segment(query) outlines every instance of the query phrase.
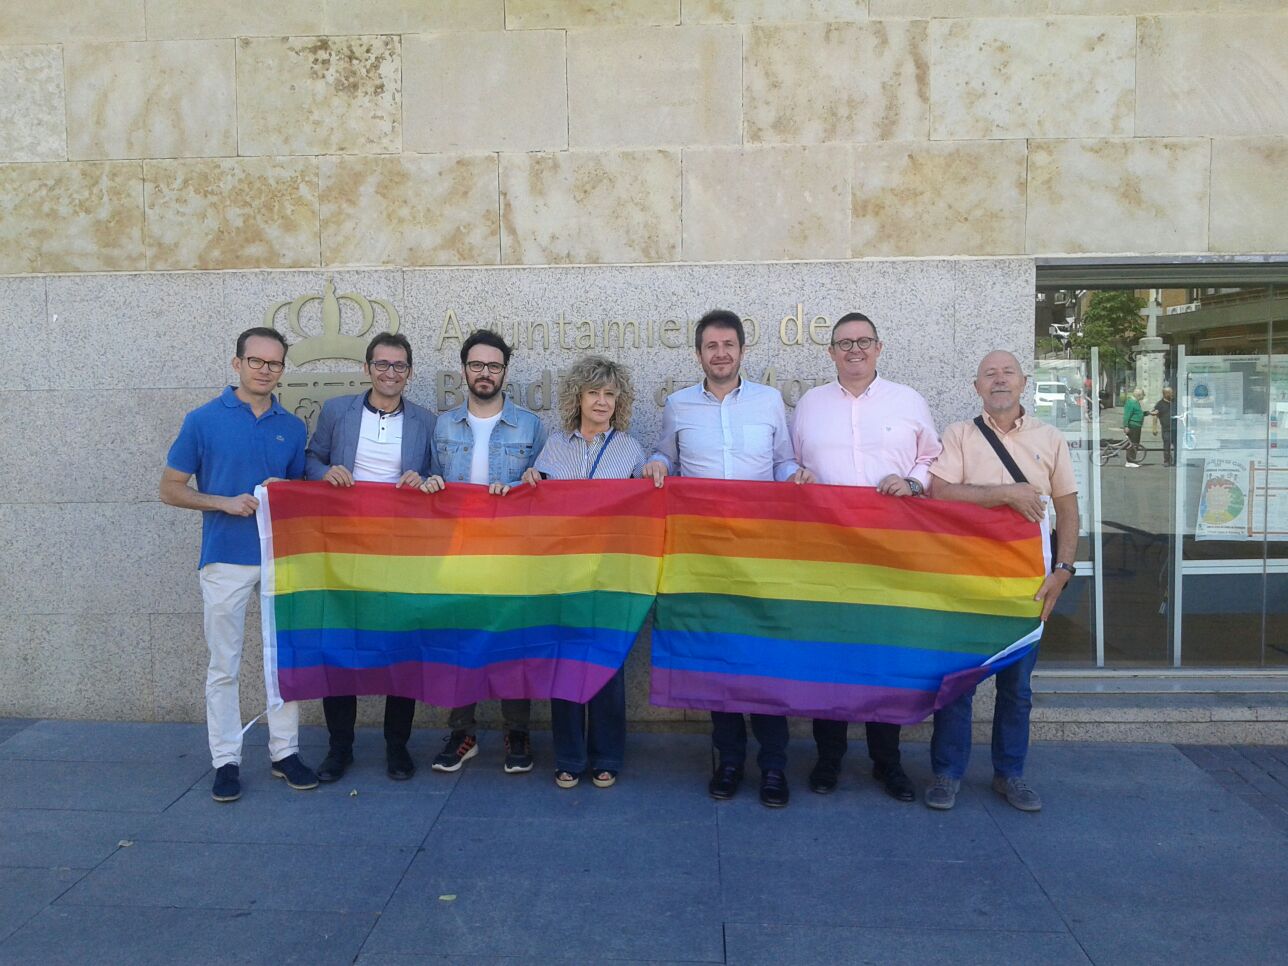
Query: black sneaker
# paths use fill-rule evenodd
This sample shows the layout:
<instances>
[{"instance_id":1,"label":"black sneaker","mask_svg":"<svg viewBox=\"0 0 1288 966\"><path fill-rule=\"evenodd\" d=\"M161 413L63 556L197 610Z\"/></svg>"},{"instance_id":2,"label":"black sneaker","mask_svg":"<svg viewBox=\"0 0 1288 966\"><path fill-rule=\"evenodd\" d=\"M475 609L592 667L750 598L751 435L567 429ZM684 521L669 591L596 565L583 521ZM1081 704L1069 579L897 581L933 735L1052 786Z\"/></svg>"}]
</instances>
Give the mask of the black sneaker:
<instances>
[{"instance_id":1,"label":"black sneaker","mask_svg":"<svg viewBox=\"0 0 1288 966\"><path fill-rule=\"evenodd\" d=\"M353 761L352 753L338 752L332 748L317 769L317 777L320 782L327 783L335 782L342 778L348 767Z\"/></svg>"},{"instance_id":2,"label":"black sneaker","mask_svg":"<svg viewBox=\"0 0 1288 966\"><path fill-rule=\"evenodd\" d=\"M230 764L221 765L216 771L212 791L212 796L215 802L231 802L240 798L241 790L238 764Z\"/></svg>"},{"instance_id":3,"label":"black sneaker","mask_svg":"<svg viewBox=\"0 0 1288 966\"><path fill-rule=\"evenodd\" d=\"M444 739L444 750L436 756L431 766L433 770L444 772L454 772L460 769L465 761L477 755L478 748L475 736L463 730L453 732Z\"/></svg>"},{"instance_id":4,"label":"black sneaker","mask_svg":"<svg viewBox=\"0 0 1288 966\"><path fill-rule=\"evenodd\" d=\"M529 734L525 731L512 730L507 733L505 740L506 754L504 764L504 770L507 774L531 772L533 766L533 759Z\"/></svg>"},{"instance_id":5,"label":"black sneaker","mask_svg":"<svg viewBox=\"0 0 1288 966\"><path fill-rule=\"evenodd\" d=\"M292 789L301 790L309 790L318 787L318 777L315 772L304 764L298 754L293 754L281 760L272 763L271 773L273 777L283 778Z\"/></svg>"}]
</instances>

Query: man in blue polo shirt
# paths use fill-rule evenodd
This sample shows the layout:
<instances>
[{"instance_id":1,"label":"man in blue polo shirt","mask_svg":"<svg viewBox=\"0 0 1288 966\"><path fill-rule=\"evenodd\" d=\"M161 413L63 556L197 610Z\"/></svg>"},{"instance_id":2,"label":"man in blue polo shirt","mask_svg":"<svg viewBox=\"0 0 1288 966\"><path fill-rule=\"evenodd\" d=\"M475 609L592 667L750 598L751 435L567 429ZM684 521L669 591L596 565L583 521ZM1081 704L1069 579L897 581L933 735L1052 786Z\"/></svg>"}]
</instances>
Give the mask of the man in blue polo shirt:
<instances>
[{"instance_id":1,"label":"man in blue polo shirt","mask_svg":"<svg viewBox=\"0 0 1288 966\"><path fill-rule=\"evenodd\" d=\"M228 802L239 799L242 734L238 678L243 645L245 609L260 577L260 549L255 514L258 504L253 492L257 485L278 478L295 479L304 476L306 427L300 419L282 408L272 393L281 378L288 346L282 335L272 328L254 327L240 334L232 364L239 385L226 387L218 397L188 414L168 455L160 486L160 500L175 507L203 511L203 528L198 576L204 603L204 628L210 655L206 684L208 734L215 776L212 792L215 801ZM315 789L318 777L298 756L298 704L290 702L267 713L272 774L297 789ZM188 484L195 474L196 489Z\"/></svg>"}]
</instances>

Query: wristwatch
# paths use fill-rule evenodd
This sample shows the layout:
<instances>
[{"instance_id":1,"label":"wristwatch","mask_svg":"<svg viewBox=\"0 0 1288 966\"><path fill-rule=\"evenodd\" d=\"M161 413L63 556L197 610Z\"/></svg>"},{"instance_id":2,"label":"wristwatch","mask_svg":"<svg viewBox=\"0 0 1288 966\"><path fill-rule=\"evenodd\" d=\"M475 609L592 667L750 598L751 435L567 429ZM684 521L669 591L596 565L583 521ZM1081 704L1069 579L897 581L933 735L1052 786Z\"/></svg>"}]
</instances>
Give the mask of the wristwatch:
<instances>
[{"instance_id":1,"label":"wristwatch","mask_svg":"<svg viewBox=\"0 0 1288 966\"><path fill-rule=\"evenodd\" d=\"M1064 570L1068 572L1071 577L1076 575L1077 569L1075 565L1069 563L1059 562L1053 566L1053 572L1056 570Z\"/></svg>"},{"instance_id":2,"label":"wristwatch","mask_svg":"<svg viewBox=\"0 0 1288 966\"><path fill-rule=\"evenodd\" d=\"M905 481L908 485L911 491L911 495L916 496L920 496L924 495L924 487L919 481L914 478L905 478Z\"/></svg>"}]
</instances>

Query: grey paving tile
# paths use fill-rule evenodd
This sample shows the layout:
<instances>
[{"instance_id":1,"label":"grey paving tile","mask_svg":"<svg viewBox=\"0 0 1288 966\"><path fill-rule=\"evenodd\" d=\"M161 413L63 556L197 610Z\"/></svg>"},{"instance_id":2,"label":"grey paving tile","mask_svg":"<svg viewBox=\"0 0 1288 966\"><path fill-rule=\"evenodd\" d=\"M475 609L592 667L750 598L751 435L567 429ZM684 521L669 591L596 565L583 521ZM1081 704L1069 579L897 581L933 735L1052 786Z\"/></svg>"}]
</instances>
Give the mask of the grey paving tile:
<instances>
[{"instance_id":1,"label":"grey paving tile","mask_svg":"<svg viewBox=\"0 0 1288 966\"><path fill-rule=\"evenodd\" d=\"M1012 853L970 860L939 861L922 858L892 860L849 855L838 847L814 864L788 869L780 858L721 855L721 877L725 920L798 925L841 925L883 928L921 928L932 918L937 928L1062 931L1065 925L1030 874ZM926 906L933 895L933 914Z\"/></svg>"},{"instance_id":2,"label":"grey paving tile","mask_svg":"<svg viewBox=\"0 0 1288 966\"><path fill-rule=\"evenodd\" d=\"M551 956L534 957L434 955L387 953L364 953L355 961L360 966L406 966L424 963L449 963L455 966L544 966L551 963L581 964L609 961L616 966L682 966L692 964L695 960L635 959L616 959L606 960L597 953L593 939L586 939L568 943L567 955L561 957Z\"/></svg>"},{"instance_id":3,"label":"grey paving tile","mask_svg":"<svg viewBox=\"0 0 1288 966\"><path fill-rule=\"evenodd\" d=\"M447 799L447 795L416 795L354 786L347 781L296 794L278 782L271 788L264 781L232 803L214 803L205 782L190 791L160 815L149 820L137 833L139 840L179 842L294 844L353 846L420 846ZM394 784L382 775L383 785Z\"/></svg>"},{"instance_id":4,"label":"grey paving tile","mask_svg":"<svg viewBox=\"0 0 1288 966\"><path fill-rule=\"evenodd\" d=\"M60 899L62 905L175 907L194 909L259 909L322 912L379 912L415 854L414 848L333 846L138 842L132 848L119 850Z\"/></svg>"},{"instance_id":5,"label":"grey paving tile","mask_svg":"<svg viewBox=\"0 0 1288 966\"><path fill-rule=\"evenodd\" d=\"M1032 744L1026 767L1026 777L1035 783L1069 777L1089 787L1118 787L1126 780L1155 787L1192 787L1206 782L1205 772L1173 745L1156 744L1070 743L1042 742ZM985 744L976 744L974 757L982 764L987 764L989 747Z\"/></svg>"},{"instance_id":6,"label":"grey paving tile","mask_svg":"<svg viewBox=\"0 0 1288 966\"><path fill-rule=\"evenodd\" d=\"M1011 849L978 798L967 793L962 794L952 812L931 811L919 803L899 803L875 787L848 795L844 788L826 796L811 793L803 781L794 791L789 809L771 810L759 804L755 785L740 791L739 797L717 808L721 855L772 858L791 864L806 856L818 858L839 851L852 858L923 858L935 860L980 858Z\"/></svg>"},{"instance_id":7,"label":"grey paving tile","mask_svg":"<svg viewBox=\"0 0 1288 966\"><path fill-rule=\"evenodd\" d=\"M1066 932L1031 932L988 930L884 929L739 923L725 924L726 962L732 966L779 966L784 963L811 964L861 963L888 966L932 966L938 964L993 966L998 963L1022 963L1049 966L1076 966L1090 962L1072 935Z\"/></svg>"},{"instance_id":8,"label":"grey paving tile","mask_svg":"<svg viewBox=\"0 0 1288 966\"><path fill-rule=\"evenodd\" d=\"M0 746L0 757L69 762L144 762L167 763L179 761L209 764L207 732L205 725L43 720L30 725Z\"/></svg>"},{"instance_id":9,"label":"grey paving tile","mask_svg":"<svg viewBox=\"0 0 1288 966\"><path fill-rule=\"evenodd\" d=\"M34 723L38 719L10 718L0 718L0 751L5 743Z\"/></svg>"},{"instance_id":10,"label":"grey paving tile","mask_svg":"<svg viewBox=\"0 0 1288 966\"><path fill-rule=\"evenodd\" d=\"M435 825L424 845L425 858L444 876L472 877L488 871L501 863L518 877L574 876L620 878L624 869L645 888L656 887L656 881L706 882L713 891L719 886L716 822L646 823L591 823L551 827L547 822L520 817L503 822L443 818Z\"/></svg>"},{"instance_id":11,"label":"grey paving tile","mask_svg":"<svg viewBox=\"0 0 1288 966\"><path fill-rule=\"evenodd\" d=\"M0 809L0 867L89 869L95 866L117 849L119 842L133 839L139 829L149 821L148 815L137 813L23 809Z\"/></svg>"},{"instance_id":12,"label":"grey paving tile","mask_svg":"<svg viewBox=\"0 0 1288 966\"><path fill-rule=\"evenodd\" d=\"M0 960L14 964L121 964L125 966L170 966L177 963L351 963L375 921L374 913L351 914L181 909L134 909L126 917L119 908L56 906L44 910L0 945Z\"/></svg>"},{"instance_id":13,"label":"grey paving tile","mask_svg":"<svg viewBox=\"0 0 1288 966\"><path fill-rule=\"evenodd\" d=\"M80 870L52 869L0 868L0 941L7 937L47 906L86 873Z\"/></svg>"},{"instance_id":14,"label":"grey paving tile","mask_svg":"<svg viewBox=\"0 0 1288 966\"><path fill-rule=\"evenodd\" d=\"M504 855L495 857L496 874L470 878L441 871L427 852L417 857L363 948L364 955L388 954L449 956L453 962L465 957L556 958L569 953L569 943L576 944L582 961L638 960L723 961L722 922L717 891L711 883L678 879L644 888L621 868L617 878L603 873L519 877L507 874ZM593 943L593 956L585 943Z\"/></svg>"},{"instance_id":15,"label":"grey paving tile","mask_svg":"<svg viewBox=\"0 0 1288 966\"><path fill-rule=\"evenodd\" d=\"M158 812L185 793L208 769L207 762L195 760L167 763L119 762L74 762L9 759L0 761L0 807L17 808Z\"/></svg>"}]
</instances>

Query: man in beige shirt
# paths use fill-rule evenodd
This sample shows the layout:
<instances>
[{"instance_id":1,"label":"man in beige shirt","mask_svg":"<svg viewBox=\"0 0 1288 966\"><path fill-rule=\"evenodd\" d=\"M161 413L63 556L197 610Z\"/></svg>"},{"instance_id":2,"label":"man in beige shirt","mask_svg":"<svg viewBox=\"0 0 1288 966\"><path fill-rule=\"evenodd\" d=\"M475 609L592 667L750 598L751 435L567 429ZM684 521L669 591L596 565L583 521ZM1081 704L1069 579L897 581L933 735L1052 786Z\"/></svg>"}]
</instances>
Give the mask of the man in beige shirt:
<instances>
[{"instance_id":1,"label":"man in beige shirt","mask_svg":"<svg viewBox=\"0 0 1288 966\"><path fill-rule=\"evenodd\" d=\"M974 385L983 403L982 421L1009 455L1021 478L1009 469L975 420L951 424L942 436L943 451L931 468L930 496L991 507L1008 506L1035 523L1044 517L1050 504L1056 514L1053 566L1034 598L1042 602L1041 619L1046 622L1066 584L1075 573L1074 560L1079 529L1076 485L1070 453L1062 432L1026 413L1020 401L1027 379L1015 355L997 350L983 357ZM1022 778L1028 748L1031 701L1030 677L1037 658L1036 646L1026 657L998 672L992 739L993 788L1013 806L1024 811L1040 811L1041 798ZM952 809L971 750L972 690L935 714L930 758L935 777L926 794L926 805L938 809Z\"/></svg>"}]
</instances>

